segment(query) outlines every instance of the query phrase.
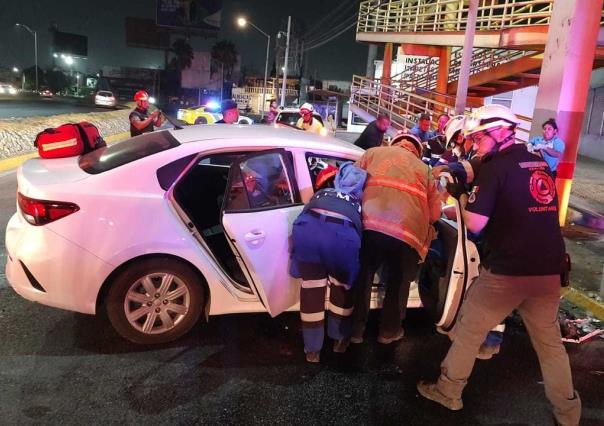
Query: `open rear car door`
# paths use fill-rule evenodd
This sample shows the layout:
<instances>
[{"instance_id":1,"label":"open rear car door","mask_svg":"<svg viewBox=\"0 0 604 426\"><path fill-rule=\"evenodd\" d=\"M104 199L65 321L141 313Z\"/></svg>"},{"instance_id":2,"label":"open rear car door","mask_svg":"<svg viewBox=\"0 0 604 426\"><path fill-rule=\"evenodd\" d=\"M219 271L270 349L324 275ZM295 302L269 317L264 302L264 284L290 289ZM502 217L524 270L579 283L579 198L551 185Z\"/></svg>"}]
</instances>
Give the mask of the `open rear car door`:
<instances>
[{"instance_id":1,"label":"open rear car door","mask_svg":"<svg viewBox=\"0 0 604 426\"><path fill-rule=\"evenodd\" d=\"M293 222L303 209L295 177L290 153L282 149L260 151L243 157L231 164L226 195L223 206L222 224L231 246L235 252L243 270L267 310L273 317L295 305L299 299L299 280L292 278L289 274L289 244Z\"/></svg>"}]
</instances>

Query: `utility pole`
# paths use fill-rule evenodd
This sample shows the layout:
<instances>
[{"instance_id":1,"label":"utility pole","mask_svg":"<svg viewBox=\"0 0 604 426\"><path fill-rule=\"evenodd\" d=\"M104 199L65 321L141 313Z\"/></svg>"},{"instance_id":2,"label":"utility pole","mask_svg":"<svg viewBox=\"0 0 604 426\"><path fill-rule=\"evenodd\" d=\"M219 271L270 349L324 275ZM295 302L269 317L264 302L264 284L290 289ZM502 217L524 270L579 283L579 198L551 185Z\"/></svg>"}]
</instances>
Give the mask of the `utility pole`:
<instances>
[{"instance_id":1,"label":"utility pole","mask_svg":"<svg viewBox=\"0 0 604 426\"><path fill-rule=\"evenodd\" d=\"M33 30L28 26L24 24L18 23L16 23L15 26L24 28L24 29L34 36L34 43L35 65L35 83L36 91L37 93L39 89L38 82L38 65L37 44L37 32Z\"/></svg>"},{"instance_id":2,"label":"utility pole","mask_svg":"<svg viewBox=\"0 0 604 426\"><path fill-rule=\"evenodd\" d=\"M284 63L283 78L282 86L281 99L280 103L281 107L285 107L286 82L288 66L289 44L290 37L291 21L291 16L288 16L287 34L286 39L286 46Z\"/></svg>"},{"instance_id":3,"label":"utility pole","mask_svg":"<svg viewBox=\"0 0 604 426\"><path fill-rule=\"evenodd\" d=\"M455 110L455 115L463 115L466 107L468 86L471 62L472 60L473 47L478 7L478 0L470 0L469 5L467 23L465 34L464 44L462 52L462 59L459 76L456 99Z\"/></svg>"}]
</instances>

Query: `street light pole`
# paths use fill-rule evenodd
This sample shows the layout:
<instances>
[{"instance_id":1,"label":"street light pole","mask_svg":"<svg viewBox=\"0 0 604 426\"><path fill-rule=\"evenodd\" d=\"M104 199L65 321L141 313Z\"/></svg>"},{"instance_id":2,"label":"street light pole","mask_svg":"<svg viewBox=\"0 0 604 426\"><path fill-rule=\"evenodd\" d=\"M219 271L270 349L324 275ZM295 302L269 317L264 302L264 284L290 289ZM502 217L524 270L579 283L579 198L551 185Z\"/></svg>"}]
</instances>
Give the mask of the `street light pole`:
<instances>
[{"instance_id":1,"label":"street light pole","mask_svg":"<svg viewBox=\"0 0 604 426\"><path fill-rule=\"evenodd\" d=\"M25 24L16 23L15 25L18 27L22 27L28 31L28 32L34 36L34 42L35 64L35 83L36 91L37 93L39 89L38 82L38 70L37 39L37 33Z\"/></svg>"},{"instance_id":2,"label":"street light pole","mask_svg":"<svg viewBox=\"0 0 604 426\"><path fill-rule=\"evenodd\" d=\"M285 102L286 82L288 65L289 45L290 36L291 20L291 16L288 16L288 21L286 41L286 46L284 63L283 78L282 84L281 101L280 103L281 107L285 107Z\"/></svg>"},{"instance_id":3,"label":"street light pole","mask_svg":"<svg viewBox=\"0 0 604 426\"><path fill-rule=\"evenodd\" d=\"M249 21L244 18L239 18L237 21L239 26L243 27L248 24L258 31L266 37L267 37L267 44L265 66L264 80L262 100L261 115L263 119L265 116L265 107L266 99L267 81L268 67L269 57L270 39L270 35L265 32L255 25L250 21Z\"/></svg>"}]
</instances>

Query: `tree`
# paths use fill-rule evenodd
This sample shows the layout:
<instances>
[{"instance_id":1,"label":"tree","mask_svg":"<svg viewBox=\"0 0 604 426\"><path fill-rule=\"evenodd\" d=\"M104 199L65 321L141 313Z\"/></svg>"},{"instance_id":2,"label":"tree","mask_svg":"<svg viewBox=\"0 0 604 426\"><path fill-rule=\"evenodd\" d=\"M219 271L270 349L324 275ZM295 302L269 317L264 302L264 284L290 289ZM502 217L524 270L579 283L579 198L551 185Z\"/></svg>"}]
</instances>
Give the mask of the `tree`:
<instances>
[{"instance_id":1,"label":"tree","mask_svg":"<svg viewBox=\"0 0 604 426\"><path fill-rule=\"evenodd\" d=\"M55 93L61 91L69 86L69 81L67 75L63 72L59 70L55 70L47 69L44 74L44 78L48 85L51 91Z\"/></svg>"},{"instance_id":2,"label":"tree","mask_svg":"<svg viewBox=\"0 0 604 426\"><path fill-rule=\"evenodd\" d=\"M214 45L211 50L211 57L216 61L222 64L224 68L224 77L228 80L230 80L232 76L234 67L237 62L237 55L238 53L234 44L234 43L228 40L221 40ZM211 71L213 74L216 70L215 69Z\"/></svg>"},{"instance_id":3,"label":"tree","mask_svg":"<svg viewBox=\"0 0 604 426\"><path fill-rule=\"evenodd\" d=\"M194 58L193 50L189 43L184 39L181 38L174 41L170 50L170 52L174 55L169 64L170 68L172 68L181 71L185 69L190 67Z\"/></svg>"},{"instance_id":4,"label":"tree","mask_svg":"<svg viewBox=\"0 0 604 426\"><path fill-rule=\"evenodd\" d=\"M31 66L23 70L23 74L25 75L25 89L30 90L35 90L36 78L36 66ZM44 71L38 66L38 83L39 89L46 85L44 78Z\"/></svg>"}]
</instances>

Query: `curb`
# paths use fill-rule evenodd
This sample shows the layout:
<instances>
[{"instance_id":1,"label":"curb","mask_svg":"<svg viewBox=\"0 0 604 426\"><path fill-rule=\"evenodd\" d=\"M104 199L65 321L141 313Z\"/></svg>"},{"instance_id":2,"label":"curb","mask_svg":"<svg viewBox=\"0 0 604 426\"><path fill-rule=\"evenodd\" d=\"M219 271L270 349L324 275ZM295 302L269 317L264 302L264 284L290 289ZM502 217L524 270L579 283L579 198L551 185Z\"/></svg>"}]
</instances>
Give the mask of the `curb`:
<instances>
[{"instance_id":1,"label":"curb","mask_svg":"<svg viewBox=\"0 0 604 426\"><path fill-rule=\"evenodd\" d=\"M4 159L0 160L0 172L2 172L14 169L18 167L25 161L29 159L38 157L38 152L32 152L32 153ZM127 131L104 137L105 141L109 144L118 142L128 138L130 135L129 131Z\"/></svg>"},{"instance_id":2,"label":"curb","mask_svg":"<svg viewBox=\"0 0 604 426\"><path fill-rule=\"evenodd\" d=\"M589 312L596 318L601 321L604 321L604 304L600 303L593 299L588 296L581 291L571 287L567 287L569 288L562 289L561 292L562 297L582 309Z\"/></svg>"}]
</instances>

